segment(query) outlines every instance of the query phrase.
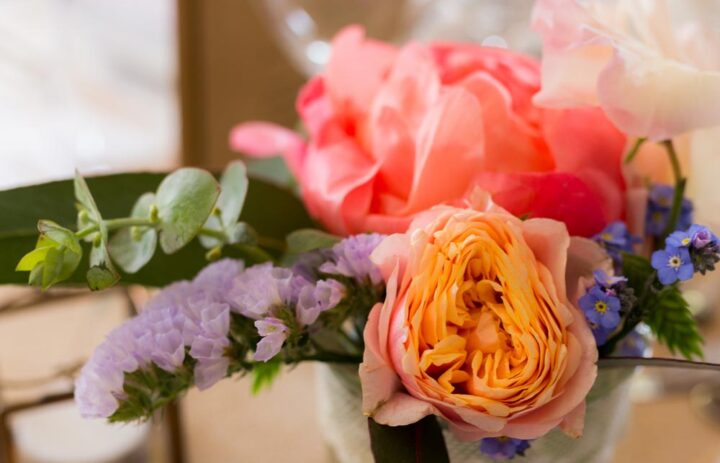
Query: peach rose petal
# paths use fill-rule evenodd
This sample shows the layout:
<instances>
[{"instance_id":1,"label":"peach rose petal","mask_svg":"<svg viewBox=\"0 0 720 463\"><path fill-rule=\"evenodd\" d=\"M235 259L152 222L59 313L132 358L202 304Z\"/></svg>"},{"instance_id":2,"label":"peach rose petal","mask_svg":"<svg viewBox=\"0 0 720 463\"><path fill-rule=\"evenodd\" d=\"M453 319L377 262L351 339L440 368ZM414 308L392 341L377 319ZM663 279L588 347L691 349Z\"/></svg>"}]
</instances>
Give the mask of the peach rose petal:
<instances>
[{"instance_id":1,"label":"peach rose petal","mask_svg":"<svg viewBox=\"0 0 720 463\"><path fill-rule=\"evenodd\" d=\"M295 176L301 175L301 169L306 147L305 141L295 132L278 125L264 122L250 122L237 125L230 133L230 145L232 149L256 158L264 158L282 155Z\"/></svg>"}]
</instances>

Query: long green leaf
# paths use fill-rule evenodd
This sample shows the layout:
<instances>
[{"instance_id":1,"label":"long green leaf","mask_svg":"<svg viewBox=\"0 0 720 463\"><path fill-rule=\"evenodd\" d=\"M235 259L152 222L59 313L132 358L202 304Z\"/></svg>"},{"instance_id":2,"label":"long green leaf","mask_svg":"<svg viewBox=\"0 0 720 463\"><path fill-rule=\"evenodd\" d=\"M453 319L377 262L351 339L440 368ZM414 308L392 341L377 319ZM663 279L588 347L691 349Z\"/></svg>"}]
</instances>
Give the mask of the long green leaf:
<instances>
[{"instance_id":1,"label":"long green leaf","mask_svg":"<svg viewBox=\"0 0 720 463\"><path fill-rule=\"evenodd\" d=\"M378 424L372 418L368 418L368 423L372 450L375 463L449 463L449 458L443 434L435 416L429 416L413 424L406 426L392 427Z\"/></svg>"},{"instance_id":2,"label":"long green leaf","mask_svg":"<svg viewBox=\"0 0 720 463\"><path fill-rule=\"evenodd\" d=\"M0 191L0 284L27 284L27 274L14 271L22 256L34 248L38 237L37 224L40 219L52 220L64 227L76 229L76 213L72 179ZM261 180L251 179L247 197L240 219L251 224L260 236L283 242L287 234L295 230L314 226L302 204L293 193ZM88 178L87 182L99 209L106 219L128 216L136 200L147 191L155 191L165 175L160 173L134 173ZM206 252L196 240L175 254L167 255L160 252L136 274L124 274L121 281L126 284L137 283L149 286L162 286L178 280L192 277L207 263L204 257ZM68 283L86 284L87 262L83 262ZM225 255L233 256L231 249Z\"/></svg>"}]
</instances>

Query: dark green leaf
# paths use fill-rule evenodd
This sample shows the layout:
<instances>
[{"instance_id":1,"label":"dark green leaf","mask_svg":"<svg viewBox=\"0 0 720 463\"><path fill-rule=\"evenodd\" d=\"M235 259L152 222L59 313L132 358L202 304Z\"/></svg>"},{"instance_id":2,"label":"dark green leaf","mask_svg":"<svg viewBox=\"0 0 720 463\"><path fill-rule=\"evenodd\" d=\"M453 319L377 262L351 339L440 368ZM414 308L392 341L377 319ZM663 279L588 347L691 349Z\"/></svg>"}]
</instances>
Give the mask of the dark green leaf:
<instances>
[{"instance_id":1,"label":"dark green leaf","mask_svg":"<svg viewBox=\"0 0 720 463\"><path fill-rule=\"evenodd\" d=\"M216 180L209 172L195 168L182 168L168 175L159 186L156 196L156 203L161 224L160 231L160 245L165 253L171 254L182 248L195 238L212 211L219 195L219 186Z\"/></svg>"},{"instance_id":2,"label":"dark green leaf","mask_svg":"<svg viewBox=\"0 0 720 463\"><path fill-rule=\"evenodd\" d=\"M269 388L282 369L282 362L280 358L275 357L267 362L260 362L254 363L251 373L252 375L252 383L251 390L253 395L257 395L262 389Z\"/></svg>"},{"instance_id":3,"label":"dark green leaf","mask_svg":"<svg viewBox=\"0 0 720 463\"><path fill-rule=\"evenodd\" d=\"M648 314L645 321L656 335L659 341L667 346L671 352L682 354L686 359L691 359L695 356L702 358L702 346L703 340L698 331L696 322L681 292L677 286L667 286L651 299Z\"/></svg>"},{"instance_id":4,"label":"dark green leaf","mask_svg":"<svg viewBox=\"0 0 720 463\"><path fill-rule=\"evenodd\" d=\"M287 237L287 252L290 254L298 254L311 251L316 249L327 248L331 247L335 244L340 241L340 237L315 229L302 229L290 233Z\"/></svg>"},{"instance_id":5,"label":"dark green leaf","mask_svg":"<svg viewBox=\"0 0 720 463\"><path fill-rule=\"evenodd\" d=\"M27 284L27 275L13 271L22 257L34 248L38 238L37 224L39 219L50 219L67 228L75 228L77 219L72 179L18 188L0 192L0 284ZM291 192L261 180L251 178L246 201L241 214L241 220L251 224L260 236L283 242L287 234L297 229L313 227L313 223L298 198ZM165 175L158 173L132 173L111 175L86 179L100 211L107 218L125 217L139 197L148 191L155 191ZM169 256L159 252L145 267L135 274L124 274L121 281L127 284L135 283L151 286L163 286L178 280L191 278L207 263L204 257L206 251L195 241L176 253ZM83 263L68 281L77 284L85 284L85 275L89 267ZM239 257L232 248L223 252L227 257Z\"/></svg>"},{"instance_id":6,"label":"dark green leaf","mask_svg":"<svg viewBox=\"0 0 720 463\"><path fill-rule=\"evenodd\" d=\"M150 227L130 227L121 229L111 238L108 248L111 257L125 273L136 273L152 259L157 245L157 231ZM156 196L152 193L146 193L138 199L131 213L131 217L149 219L151 215L151 207L154 203Z\"/></svg>"},{"instance_id":7,"label":"dark green leaf","mask_svg":"<svg viewBox=\"0 0 720 463\"><path fill-rule=\"evenodd\" d=\"M372 418L368 418L368 422L371 441L371 445L375 463L449 463L449 458L442 431L435 416L427 416L413 425L393 427L378 424Z\"/></svg>"},{"instance_id":8,"label":"dark green leaf","mask_svg":"<svg viewBox=\"0 0 720 463\"><path fill-rule=\"evenodd\" d=\"M623 252L622 257L623 274L628 280L628 286L632 288L639 299L643 293L647 282L653 275L654 271L648 259L642 256L634 254L624 253Z\"/></svg>"}]
</instances>

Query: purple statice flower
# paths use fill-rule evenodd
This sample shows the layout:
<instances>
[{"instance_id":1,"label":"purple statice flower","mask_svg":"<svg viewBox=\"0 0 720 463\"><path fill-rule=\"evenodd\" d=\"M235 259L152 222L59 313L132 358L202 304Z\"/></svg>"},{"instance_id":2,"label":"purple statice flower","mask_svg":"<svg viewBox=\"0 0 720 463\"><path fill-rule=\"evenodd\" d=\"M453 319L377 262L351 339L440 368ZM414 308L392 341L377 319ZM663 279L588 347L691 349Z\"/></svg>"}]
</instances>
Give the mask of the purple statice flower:
<instances>
[{"instance_id":1,"label":"purple statice flower","mask_svg":"<svg viewBox=\"0 0 720 463\"><path fill-rule=\"evenodd\" d=\"M266 362L279 353L283 345L289 334L289 329L280 319L272 317L256 320L255 325L259 335L263 338L258 342L254 356L254 360Z\"/></svg>"},{"instance_id":2,"label":"purple statice flower","mask_svg":"<svg viewBox=\"0 0 720 463\"><path fill-rule=\"evenodd\" d=\"M667 226L672 205L675 188L671 186L657 184L652 186L649 193L648 204L646 219L646 232L652 236L661 236ZM692 224L693 206L689 200L684 198L681 207L677 228L682 229L686 229Z\"/></svg>"},{"instance_id":3,"label":"purple statice flower","mask_svg":"<svg viewBox=\"0 0 720 463\"><path fill-rule=\"evenodd\" d=\"M295 261L291 269L293 273L309 281L314 281L318 279L318 271L320 266L332 258L332 249L318 249L312 251L300 254Z\"/></svg>"},{"instance_id":4,"label":"purple statice flower","mask_svg":"<svg viewBox=\"0 0 720 463\"><path fill-rule=\"evenodd\" d=\"M307 285L302 288L299 294L296 310L297 319L300 324L305 326L313 324L322 312L334 308L343 298L345 294L345 287L336 280L328 279L318 281L313 285Z\"/></svg>"},{"instance_id":5,"label":"purple statice flower","mask_svg":"<svg viewBox=\"0 0 720 463\"><path fill-rule=\"evenodd\" d=\"M329 274L341 275L352 278L361 283L365 283L369 281L374 286L380 284L383 280L382 275L378 267L371 261L370 256L375 249L380 243L384 239L383 235L372 233L374 234L361 234L349 237L341 241L333 246L331 259L327 262L321 265L319 269L322 273Z\"/></svg>"},{"instance_id":6,"label":"purple statice flower","mask_svg":"<svg viewBox=\"0 0 720 463\"><path fill-rule=\"evenodd\" d=\"M203 306L198 305L199 311L196 315L196 334L191 341L189 354L197 360L194 371L194 378L196 386L202 390L208 388L226 376L229 363L229 358L225 355L230 343L228 336L230 323L230 306L224 303L212 302Z\"/></svg>"},{"instance_id":7,"label":"purple statice flower","mask_svg":"<svg viewBox=\"0 0 720 463\"><path fill-rule=\"evenodd\" d=\"M189 355L198 361L194 370L197 386L205 388L226 375L229 360L225 356L225 351L229 344L228 336L230 307L225 301L230 286L242 267L238 262L224 260L210 265L192 281L181 281L168 286L149 301L139 315L127 321L112 331L83 368L76 382L76 401L83 417L107 417L112 415L125 395L123 391L124 375L153 364L162 369L171 373L183 366L189 348Z\"/></svg>"},{"instance_id":8,"label":"purple statice flower","mask_svg":"<svg viewBox=\"0 0 720 463\"><path fill-rule=\"evenodd\" d=\"M193 281L193 287L195 291L204 293L214 300L221 302L227 302L228 295L233 286L234 281L244 267L243 262L232 259L222 259L207 266L197 275Z\"/></svg>"},{"instance_id":9,"label":"purple statice flower","mask_svg":"<svg viewBox=\"0 0 720 463\"><path fill-rule=\"evenodd\" d=\"M235 311L246 317L257 320L264 317L275 309L295 305L300 289L306 284L310 284L305 279L296 275L289 269L276 267L269 263L254 265L241 273L234 279L228 295L228 300Z\"/></svg>"},{"instance_id":10,"label":"purple statice flower","mask_svg":"<svg viewBox=\"0 0 720 463\"><path fill-rule=\"evenodd\" d=\"M614 261L619 262L621 259L621 253L625 252L629 253L633 251L633 246L641 241L640 238L633 236L629 231L624 221L616 221L607 225L603 231L593 236L593 239L605 248Z\"/></svg>"},{"instance_id":11,"label":"purple statice flower","mask_svg":"<svg viewBox=\"0 0 720 463\"><path fill-rule=\"evenodd\" d=\"M120 399L124 398L123 386L125 373L130 373L153 363L170 373L183 364L185 356L182 332L183 323L181 311L174 307L144 312L113 330L102 345L96 351L81 371L76 381L75 398L81 414L85 417L108 417L117 409Z\"/></svg>"},{"instance_id":12,"label":"purple statice flower","mask_svg":"<svg viewBox=\"0 0 720 463\"><path fill-rule=\"evenodd\" d=\"M526 440L504 437L500 437L496 438L485 438L481 440L480 447L480 451L494 460L499 461L503 461L510 460L517 456L524 456L524 454L530 447L530 441Z\"/></svg>"},{"instance_id":13,"label":"purple statice flower","mask_svg":"<svg viewBox=\"0 0 720 463\"><path fill-rule=\"evenodd\" d=\"M652 255L651 260L652 267L658 271L658 278L662 284L669 285L674 283L679 280L684 281L688 280L692 277L695 270L688 250L687 248L679 248L671 246L667 246L664 250L655 251Z\"/></svg>"}]
</instances>

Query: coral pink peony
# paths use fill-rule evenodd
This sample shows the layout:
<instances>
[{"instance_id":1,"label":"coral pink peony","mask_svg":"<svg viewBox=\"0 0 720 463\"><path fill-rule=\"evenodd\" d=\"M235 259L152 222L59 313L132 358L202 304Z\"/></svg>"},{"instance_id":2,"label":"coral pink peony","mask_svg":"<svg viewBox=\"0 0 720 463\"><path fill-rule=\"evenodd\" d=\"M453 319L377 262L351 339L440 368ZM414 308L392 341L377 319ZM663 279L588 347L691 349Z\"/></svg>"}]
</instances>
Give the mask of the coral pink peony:
<instances>
[{"instance_id":1,"label":"coral pink peony","mask_svg":"<svg viewBox=\"0 0 720 463\"><path fill-rule=\"evenodd\" d=\"M626 141L598 109L548 110L533 106L532 99L540 85L539 66L534 59L502 49L466 44L411 44L399 49L384 43L366 39L359 27L348 27L334 39L331 58L324 72L310 81L298 96L297 108L310 137L307 142L287 129L263 123L240 124L230 135L233 148L259 157L283 153L298 181L308 210L334 233L345 234L370 231L403 232L416 214L438 204L459 202L477 184L494 194L497 202L514 214L553 218L565 222L572 234L589 236L625 214L625 186L619 165Z\"/></svg>"},{"instance_id":2,"label":"coral pink peony","mask_svg":"<svg viewBox=\"0 0 720 463\"><path fill-rule=\"evenodd\" d=\"M558 426L571 436L580 436L584 425L585 398L596 378L597 347L585 318L575 304L583 288L580 279L590 277L594 268L609 266L607 255L592 241L582 238L570 238L563 223L544 218L522 221L499 209L480 211L439 206L418 216L406 234L390 235L371 256L386 276L388 292L386 302L373 307L365 332L366 351L360 368L364 412L383 425L406 425L433 413L446 419L459 439L472 440L498 435L531 440Z\"/></svg>"}]
</instances>

